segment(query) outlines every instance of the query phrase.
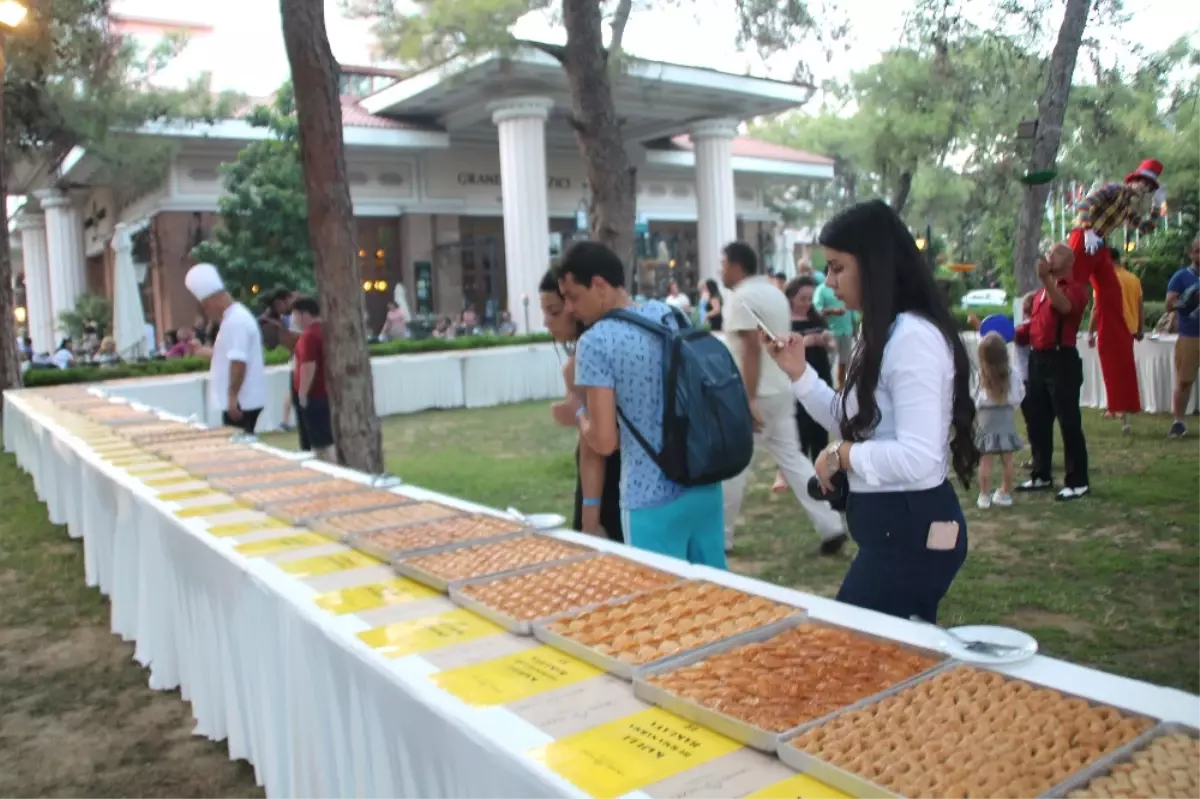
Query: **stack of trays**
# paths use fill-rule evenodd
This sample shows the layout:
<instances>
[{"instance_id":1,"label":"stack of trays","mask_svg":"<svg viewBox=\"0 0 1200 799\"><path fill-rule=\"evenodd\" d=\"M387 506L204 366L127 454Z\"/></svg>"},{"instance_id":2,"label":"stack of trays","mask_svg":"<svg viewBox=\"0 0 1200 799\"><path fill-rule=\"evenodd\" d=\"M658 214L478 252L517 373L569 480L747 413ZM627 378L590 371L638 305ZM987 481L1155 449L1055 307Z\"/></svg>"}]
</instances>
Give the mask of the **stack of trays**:
<instances>
[{"instance_id":1,"label":"stack of trays","mask_svg":"<svg viewBox=\"0 0 1200 799\"><path fill-rule=\"evenodd\" d=\"M795 615L634 671L634 695L764 752L776 752L781 738L819 717L935 670L945 661L945 654L902 644Z\"/></svg>"},{"instance_id":2,"label":"stack of trays","mask_svg":"<svg viewBox=\"0 0 1200 799\"><path fill-rule=\"evenodd\" d=\"M606 602L679 582L681 578L676 574L665 572L613 555L597 555L553 565L539 565L513 571L509 575L468 580L451 584L448 592L452 601L519 635L533 635L533 624L596 606Z\"/></svg>"},{"instance_id":3,"label":"stack of trays","mask_svg":"<svg viewBox=\"0 0 1200 799\"><path fill-rule=\"evenodd\" d=\"M799 620L804 610L709 582L689 581L610 602L551 622L535 624L533 632L538 639L623 679L631 680L636 670L727 639L734 639L750 631L776 624L786 619Z\"/></svg>"},{"instance_id":4,"label":"stack of trays","mask_svg":"<svg viewBox=\"0 0 1200 799\"><path fill-rule=\"evenodd\" d=\"M1154 720L1127 711L967 665L956 664L851 705L793 731L781 740L777 751L783 762L853 796L951 797L968 796L1047 796L1074 774L1100 763L1154 727Z\"/></svg>"}]
</instances>

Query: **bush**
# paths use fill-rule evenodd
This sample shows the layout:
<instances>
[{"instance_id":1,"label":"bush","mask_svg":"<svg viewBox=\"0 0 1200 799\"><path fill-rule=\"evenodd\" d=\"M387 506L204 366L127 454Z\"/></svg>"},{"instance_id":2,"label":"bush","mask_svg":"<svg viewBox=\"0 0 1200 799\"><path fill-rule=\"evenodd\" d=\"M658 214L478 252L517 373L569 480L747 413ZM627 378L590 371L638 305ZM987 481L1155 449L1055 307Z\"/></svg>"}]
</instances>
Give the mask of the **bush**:
<instances>
[{"instance_id":1,"label":"bush","mask_svg":"<svg viewBox=\"0 0 1200 799\"><path fill-rule=\"evenodd\" d=\"M109 366L83 366L65 370L34 368L25 374L24 385L29 388L133 378L167 376L209 370L208 359L190 357L117 364ZM370 345L369 350L372 357L525 345L552 341L550 336L542 333L520 336L500 336L496 335L474 336L446 339L401 340ZM283 347L265 353L264 360L267 365L287 364L292 354Z\"/></svg>"},{"instance_id":2,"label":"bush","mask_svg":"<svg viewBox=\"0 0 1200 799\"><path fill-rule=\"evenodd\" d=\"M981 321L992 315L997 314L1012 318L1011 307L1006 306L982 306L970 308L955 307L951 309L961 331L971 331L975 329L969 322L969 317L973 315Z\"/></svg>"}]
</instances>

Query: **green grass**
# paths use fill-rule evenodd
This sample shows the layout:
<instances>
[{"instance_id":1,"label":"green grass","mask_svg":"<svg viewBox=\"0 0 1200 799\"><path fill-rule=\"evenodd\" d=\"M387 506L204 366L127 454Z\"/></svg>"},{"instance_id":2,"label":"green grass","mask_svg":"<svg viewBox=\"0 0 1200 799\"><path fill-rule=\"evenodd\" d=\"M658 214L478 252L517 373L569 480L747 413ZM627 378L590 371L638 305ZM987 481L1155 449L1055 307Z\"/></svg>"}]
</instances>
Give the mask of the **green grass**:
<instances>
[{"instance_id":1,"label":"green grass","mask_svg":"<svg viewBox=\"0 0 1200 799\"><path fill-rule=\"evenodd\" d=\"M1019 495L1013 509L976 510L973 492L959 491L968 519L972 552L941 609L943 624L996 623L1022 627L1038 638L1047 654L1129 676L1196 692L1200 689L1200 604L1197 586L1200 570L1197 530L1200 525L1200 450L1195 439L1165 440L1166 416L1145 416L1135 419L1133 436L1122 436L1119 424L1085 410L1093 495L1084 501L1063 505L1046 495ZM526 512L570 512L574 477L574 432L553 425L546 402L479 410L437 411L384 419L384 442L388 468L410 483L499 507L515 506ZM765 458L756 462L730 567L766 580L825 595L834 594L848 566L848 558L818 558L811 553L817 537L792 497L770 494L775 466ZM295 436L276 436L271 442L291 446Z\"/></svg>"}]
</instances>

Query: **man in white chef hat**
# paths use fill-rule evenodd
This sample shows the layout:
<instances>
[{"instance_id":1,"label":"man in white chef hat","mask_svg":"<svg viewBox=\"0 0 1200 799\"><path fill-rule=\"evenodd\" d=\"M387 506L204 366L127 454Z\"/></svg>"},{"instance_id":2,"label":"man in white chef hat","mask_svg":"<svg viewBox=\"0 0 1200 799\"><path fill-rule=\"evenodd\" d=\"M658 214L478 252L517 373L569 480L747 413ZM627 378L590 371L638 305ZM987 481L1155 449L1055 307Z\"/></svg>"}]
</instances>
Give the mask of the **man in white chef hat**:
<instances>
[{"instance_id":1,"label":"man in white chef hat","mask_svg":"<svg viewBox=\"0 0 1200 799\"><path fill-rule=\"evenodd\" d=\"M223 424L253 435L260 414L267 401L267 391L262 338L257 319L245 306L235 301L225 288L217 269L213 264L203 263L192 267L185 276L185 287L199 302L208 321L219 323L219 330L212 348L209 387L210 406L221 409Z\"/></svg>"}]
</instances>

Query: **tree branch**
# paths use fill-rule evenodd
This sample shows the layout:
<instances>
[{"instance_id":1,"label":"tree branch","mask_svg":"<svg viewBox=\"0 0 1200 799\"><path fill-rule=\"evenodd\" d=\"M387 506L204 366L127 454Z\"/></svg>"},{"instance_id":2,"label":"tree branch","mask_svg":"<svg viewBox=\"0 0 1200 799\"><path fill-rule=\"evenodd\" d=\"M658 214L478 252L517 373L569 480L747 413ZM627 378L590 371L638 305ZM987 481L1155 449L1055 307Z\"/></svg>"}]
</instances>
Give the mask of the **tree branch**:
<instances>
[{"instance_id":1,"label":"tree branch","mask_svg":"<svg viewBox=\"0 0 1200 799\"><path fill-rule=\"evenodd\" d=\"M613 17L611 24L611 37L608 52L610 64L614 61L614 57L619 57L622 49L623 38L632 10L632 0L620 0Z\"/></svg>"}]
</instances>

